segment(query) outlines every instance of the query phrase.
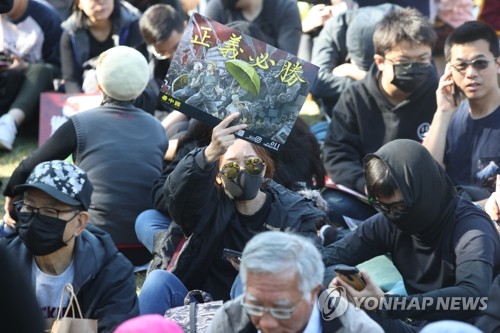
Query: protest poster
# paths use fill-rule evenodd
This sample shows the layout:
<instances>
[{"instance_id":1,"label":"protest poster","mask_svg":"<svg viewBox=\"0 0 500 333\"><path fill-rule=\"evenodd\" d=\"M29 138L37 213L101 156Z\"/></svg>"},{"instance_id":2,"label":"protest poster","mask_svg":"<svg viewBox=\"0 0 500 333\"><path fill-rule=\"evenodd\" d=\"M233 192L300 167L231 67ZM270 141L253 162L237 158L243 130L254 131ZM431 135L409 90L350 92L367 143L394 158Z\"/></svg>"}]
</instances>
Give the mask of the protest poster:
<instances>
[{"instance_id":1,"label":"protest poster","mask_svg":"<svg viewBox=\"0 0 500 333\"><path fill-rule=\"evenodd\" d=\"M77 113L98 107L102 101L102 95L99 93L94 94L72 93L45 92L40 94L39 130L38 146L40 146L64 123L73 115Z\"/></svg>"},{"instance_id":2,"label":"protest poster","mask_svg":"<svg viewBox=\"0 0 500 333\"><path fill-rule=\"evenodd\" d=\"M317 75L318 67L293 55L198 14L194 12L188 23L173 58L161 89L159 98L166 107L175 109L189 116L214 126L230 114L236 112L241 114L236 122L249 124L246 129L236 132L236 136L251 142L277 151L286 141Z\"/></svg>"}]
</instances>

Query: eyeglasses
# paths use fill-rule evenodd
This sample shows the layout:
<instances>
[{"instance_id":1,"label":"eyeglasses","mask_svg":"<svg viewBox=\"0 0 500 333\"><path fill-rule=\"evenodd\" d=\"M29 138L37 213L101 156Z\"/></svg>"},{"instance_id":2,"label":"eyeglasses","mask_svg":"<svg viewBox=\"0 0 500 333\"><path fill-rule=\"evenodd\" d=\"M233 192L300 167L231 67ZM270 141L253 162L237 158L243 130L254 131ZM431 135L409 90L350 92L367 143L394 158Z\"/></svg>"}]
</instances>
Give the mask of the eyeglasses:
<instances>
[{"instance_id":1,"label":"eyeglasses","mask_svg":"<svg viewBox=\"0 0 500 333\"><path fill-rule=\"evenodd\" d=\"M471 66L475 69L479 71L486 69L489 65L489 63L496 60L496 58L488 59L484 59L480 58L482 59L476 59L472 61L462 61L455 64L451 64L452 67L458 72L464 75L466 71L469 66Z\"/></svg>"},{"instance_id":2,"label":"eyeglasses","mask_svg":"<svg viewBox=\"0 0 500 333\"><path fill-rule=\"evenodd\" d=\"M262 172L265 164L261 159L257 158L250 158L244 162L244 171L253 176L258 175ZM230 180L236 179L240 172L241 168L239 164L235 162L230 162L225 164L220 171L220 173Z\"/></svg>"},{"instance_id":3,"label":"eyeglasses","mask_svg":"<svg viewBox=\"0 0 500 333\"><path fill-rule=\"evenodd\" d=\"M297 301L292 307L286 308L271 308L249 304L245 302L244 298L241 298L240 304L250 316L262 317L266 311L267 312L270 313L272 317L279 320L290 319L292 316L296 308L302 299L302 298Z\"/></svg>"},{"instance_id":4,"label":"eyeglasses","mask_svg":"<svg viewBox=\"0 0 500 333\"><path fill-rule=\"evenodd\" d=\"M17 213L23 213L38 214L42 220L44 217L59 218L60 214L72 212L77 212L70 219L66 220L60 219L66 222L70 221L81 212L76 207L71 209L65 210L60 210L50 207L34 207L25 203L25 202L21 200L14 203L14 206Z\"/></svg>"},{"instance_id":5,"label":"eyeglasses","mask_svg":"<svg viewBox=\"0 0 500 333\"><path fill-rule=\"evenodd\" d=\"M386 60L392 63L392 64L400 66L405 69L409 69L413 67L420 67L425 68L431 66L431 59L427 59L418 61L398 61L388 58L383 58Z\"/></svg>"},{"instance_id":6,"label":"eyeglasses","mask_svg":"<svg viewBox=\"0 0 500 333\"><path fill-rule=\"evenodd\" d=\"M409 210L404 201L400 201L389 204L383 203L379 201L372 196L368 198L370 203L378 212L385 214L393 213L400 214L404 214L408 212Z\"/></svg>"}]
</instances>

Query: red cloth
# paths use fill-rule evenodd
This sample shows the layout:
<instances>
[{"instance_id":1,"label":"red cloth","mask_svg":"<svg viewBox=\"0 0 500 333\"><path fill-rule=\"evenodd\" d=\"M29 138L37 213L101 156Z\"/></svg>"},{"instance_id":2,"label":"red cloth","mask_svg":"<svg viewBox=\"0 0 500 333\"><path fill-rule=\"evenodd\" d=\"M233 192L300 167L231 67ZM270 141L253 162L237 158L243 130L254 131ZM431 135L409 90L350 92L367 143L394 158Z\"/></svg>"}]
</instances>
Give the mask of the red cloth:
<instances>
[{"instance_id":1,"label":"red cloth","mask_svg":"<svg viewBox=\"0 0 500 333\"><path fill-rule=\"evenodd\" d=\"M487 24L496 31L498 36L500 37L500 0L483 0L482 4L479 11L478 20Z\"/></svg>"}]
</instances>

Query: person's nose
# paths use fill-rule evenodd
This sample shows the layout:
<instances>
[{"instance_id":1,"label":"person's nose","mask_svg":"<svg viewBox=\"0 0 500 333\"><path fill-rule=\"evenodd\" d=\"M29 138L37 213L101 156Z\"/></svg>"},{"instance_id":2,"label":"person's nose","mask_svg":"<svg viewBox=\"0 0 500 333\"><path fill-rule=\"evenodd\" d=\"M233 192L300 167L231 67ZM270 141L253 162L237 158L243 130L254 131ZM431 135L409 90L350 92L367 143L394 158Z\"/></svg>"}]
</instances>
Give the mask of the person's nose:
<instances>
[{"instance_id":1,"label":"person's nose","mask_svg":"<svg viewBox=\"0 0 500 333\"><path fill-rule=\"evenodd\" d=\"M465 71L465 76L468 78L473 78L478 76L478 74L479 70L475 68L472 64L469 64Z\"/></svg>"},{"instance_id":2,"label":"person's nose","mask_svg":"<svg viewBox=\"0 0 500 333\"><path fill-rule=\"evenodd\" d=\"M269 312L265 312L261 318L260 317L259 326L260 330L264 333L267 333L272 332L278 328L279 328L279 323L277 319L272 316Z\"/></svg>"}]
</instances>

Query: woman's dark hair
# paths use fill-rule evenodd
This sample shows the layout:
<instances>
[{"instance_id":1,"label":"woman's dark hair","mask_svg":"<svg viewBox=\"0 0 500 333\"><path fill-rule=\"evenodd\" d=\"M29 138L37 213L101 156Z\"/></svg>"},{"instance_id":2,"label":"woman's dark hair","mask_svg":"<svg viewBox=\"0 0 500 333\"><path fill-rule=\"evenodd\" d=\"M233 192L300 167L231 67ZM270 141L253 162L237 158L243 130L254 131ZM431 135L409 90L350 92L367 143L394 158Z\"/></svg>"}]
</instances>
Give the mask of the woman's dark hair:
<instances>
[{"instance_id":1,"label":"woman's dark hair","mask_svg":"<svg viewBox=\"0 0 500 333\"><path fill-rule=\"evenodd\" d=\"M390 172L389 168L385 161L373 155L365 158L364 163L365 176L367 191L369 197L382 198L392 197L395 193L398 188L396 183Z\"/></svg>"},{"instance_id":2,"label":"woman's dark hair","mask_svg":"<svg viewBox=\"0 0 500 333\"><path fill-rule=\"evenodd\" d=\"M266 166L266 170L264 176L266 178L274 178L276 170L275 162L269 153L269 151L265 148L261 146L254 145L254 147L253 147L256 152L257 156L264 162Z\"/></svg>"},{"instance_id":3,"label":"woman's dark hair","mask_svg":"<svg viewBox=\"0 0 500 333\"><path fill-rule=\"evenodd\" d=\"M315 189L319 189L324 187L325 171L321 156L321 152L319 144L316 138L305 121L299 117L296 121L285 143L278 152L272 152L271 154L276 163L276 172L274 176L274 180L286 187L293 190L298 190L305 187Z\"/></svg>"},{"instance_id":4,"label":"woman's dark hair","mask_svg":"<svg viewBox=\"0 0 500 333\"><path fill-rule=\"evenodd\" d=\"M189 124L187 129L180 137L178 143L178 149L189 143L193 144L197 147L202 147L210 145L212 131L213 127L207 124L193 118L189 120Z\"/></svg>"}]
</instances>

